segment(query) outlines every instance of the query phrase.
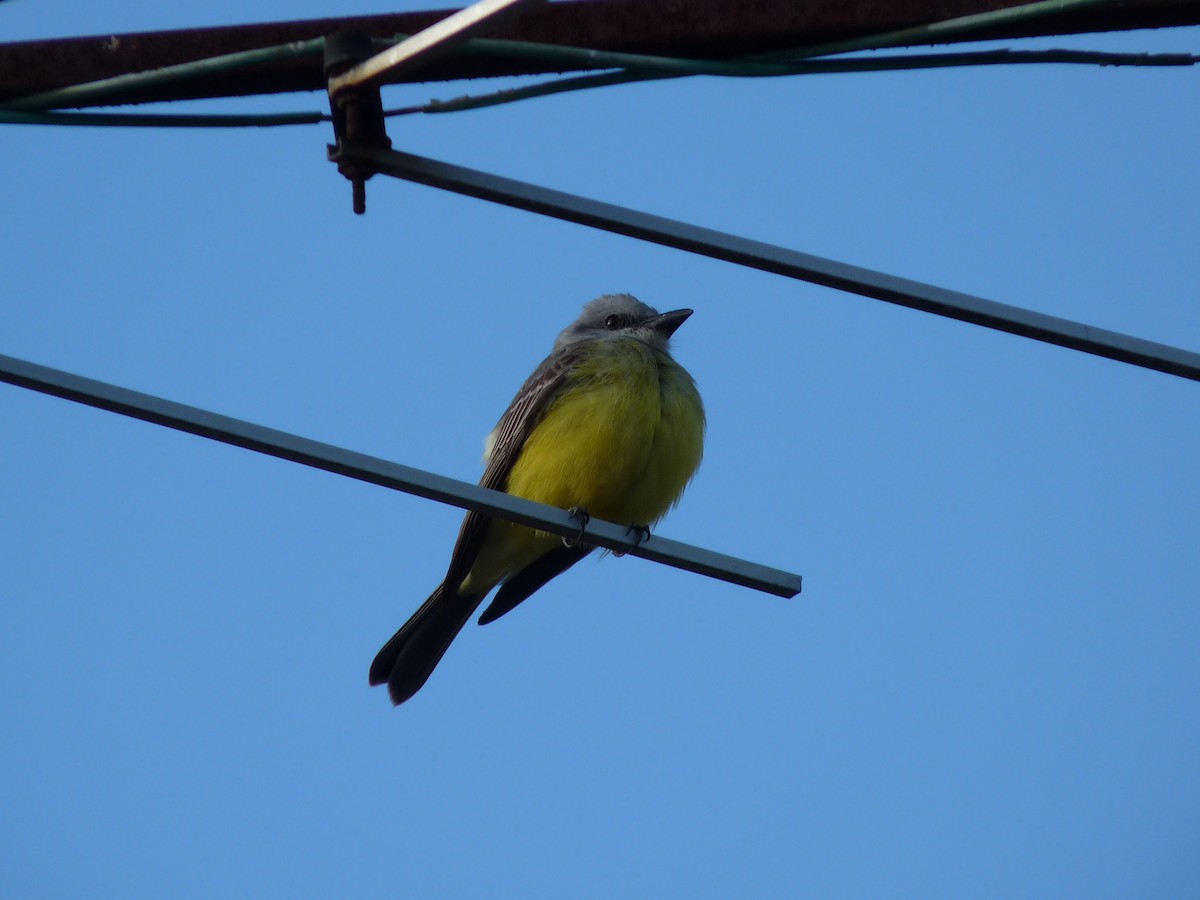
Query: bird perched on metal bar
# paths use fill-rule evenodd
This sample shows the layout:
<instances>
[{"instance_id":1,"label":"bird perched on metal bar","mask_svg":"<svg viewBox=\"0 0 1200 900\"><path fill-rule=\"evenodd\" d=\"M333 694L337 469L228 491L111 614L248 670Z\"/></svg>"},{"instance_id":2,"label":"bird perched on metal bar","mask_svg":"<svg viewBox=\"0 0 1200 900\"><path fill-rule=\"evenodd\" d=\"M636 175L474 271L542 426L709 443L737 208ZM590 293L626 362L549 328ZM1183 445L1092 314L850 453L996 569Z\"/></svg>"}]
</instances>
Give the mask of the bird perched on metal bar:
<instances>
[{"instance_id":1,"label":"bird perched on metal bar","mask_svg":"<svg viewBox=\"0 0 1200 900\"><path fill-rule=\"evenodd\" d=\"M693 311L685 308L661 314L628 294L610 294L586 303L580 316L557 337L550 355L530 375L486 441L483 486L573 511L585 526L588 516L642 528L656 523L679 499L701 461L705 426L705 411L693 379L669 352L669 339ZM371 685L387 684L391 700L397 705L411 698L425 683L459 631L496 585L500 589L479 620L482 625L497 619L594 550L585 540L565 541L555 535L469 512L463 521L444 581L377 654L368 674Z\"/></svg>"}]
</instances>

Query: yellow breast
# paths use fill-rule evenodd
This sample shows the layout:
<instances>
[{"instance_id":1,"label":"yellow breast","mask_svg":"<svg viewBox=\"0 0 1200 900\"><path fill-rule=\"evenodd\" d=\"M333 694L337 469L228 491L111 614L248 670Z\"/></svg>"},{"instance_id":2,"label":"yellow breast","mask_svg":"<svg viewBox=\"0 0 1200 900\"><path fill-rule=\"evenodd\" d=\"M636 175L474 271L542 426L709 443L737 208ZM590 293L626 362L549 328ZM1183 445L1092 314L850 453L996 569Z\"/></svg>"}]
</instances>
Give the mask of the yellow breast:
<instances>
[{"instance_id":1,"label":"yellow breast","mask_svg":"<svg viewBox=\"0 0 1200 900\"><path fill-rule=\"evenodd\" d=\"M620 523L651 525L676 502L701 462L705 420L702 403L691 376L668 356L632 339L596 342L594 350L576 366L567 383L528 438L508 479L508 492L560 507L582 506L593 516Z\"/></svg>"},{"instance_id":2,"label":"yellow breast","mask_svg":"<svg viewBox=\"0 0 1200 900\"><path fill-rule=\"evenodd\" d=\"M633 339L598 341L594 349L577 367L527 439L508 477L507 492L561 508L583 507L594 517L628 525L654 525L678 499L700 463L705 426L704 409L692 378L668 356ZM460 593L483 592L555 547L560 539L551 534L494 520L470 573L458 589Z\"/></svg>"}]
</instances>

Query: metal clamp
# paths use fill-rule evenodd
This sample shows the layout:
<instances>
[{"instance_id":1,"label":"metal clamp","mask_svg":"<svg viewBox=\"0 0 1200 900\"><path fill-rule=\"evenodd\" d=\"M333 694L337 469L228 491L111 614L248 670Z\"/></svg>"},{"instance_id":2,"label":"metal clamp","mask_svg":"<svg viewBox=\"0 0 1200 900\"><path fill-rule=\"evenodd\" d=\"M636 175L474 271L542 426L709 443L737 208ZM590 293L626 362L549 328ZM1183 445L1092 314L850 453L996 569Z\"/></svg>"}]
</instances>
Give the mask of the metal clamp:
<instances>
[{"instance_id":1,"label":"metal clamp","mask_svg":"<svg viewBox=\"0 0 1200 900\"><path fill-rule=\"evenodd\" d=\"M371 37L362 32L338 32L325 37L324 75L328 84L330 108L332 113L335 143L328 146L328 158L337 163L339 172L352 182L354 212L359 215L365 213L365 182L376 173L368 164L342 155L344 145L366 146L389 151L391 142L387 135L380 92L377 85L361 83L335 87L334 79L375 54Z\"/></svg>"}]
</instances>

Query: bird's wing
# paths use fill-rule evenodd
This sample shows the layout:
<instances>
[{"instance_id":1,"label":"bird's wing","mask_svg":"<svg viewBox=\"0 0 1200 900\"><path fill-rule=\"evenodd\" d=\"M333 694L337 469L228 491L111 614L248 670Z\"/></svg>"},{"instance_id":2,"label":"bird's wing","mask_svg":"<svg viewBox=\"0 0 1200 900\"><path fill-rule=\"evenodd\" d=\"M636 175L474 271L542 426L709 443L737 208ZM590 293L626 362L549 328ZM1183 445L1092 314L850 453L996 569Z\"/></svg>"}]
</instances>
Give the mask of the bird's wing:
<instances>
[{"instance_id":1,"label":"bird's wing","mask_svg":"<svg viewBox=\"0 0 1200 900\"><path fill-rule=\"evenodd\" d=\"M529 435L565 385L567 374L586 352L581 346L563 348L544 360L527 379L496 426L486 467L480 482L481 486L497 490L506 490L509 475ZM490 518L475 512L469 512L464 519L451 559L445 582L447 586L457 586L468 574L482 545Z\"/></svg>"},{"instance_id":2,"label":"bird's wing","mask_svg":"<svg viewBox=\"0 0 1200 900\"><path fill-rule=\"evenodd\" d=\"M568 569L596 548L579 542L571 546L558 546L507 579L502 585L496 595L480 617L477 624L486 625L509 612L552 579Z\"/></svg>"}]
</instances>

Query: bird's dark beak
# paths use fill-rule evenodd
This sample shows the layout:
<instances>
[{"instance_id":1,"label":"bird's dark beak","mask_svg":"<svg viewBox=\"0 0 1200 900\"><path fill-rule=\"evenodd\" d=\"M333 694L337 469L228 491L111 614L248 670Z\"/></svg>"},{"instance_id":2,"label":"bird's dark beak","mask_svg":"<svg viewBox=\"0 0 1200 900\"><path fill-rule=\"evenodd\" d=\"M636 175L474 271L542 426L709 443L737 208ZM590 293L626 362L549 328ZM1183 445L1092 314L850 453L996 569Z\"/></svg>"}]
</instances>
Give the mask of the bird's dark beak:
<instances>
[{"instance_id":1,"label":"bird's dark beak","mask_svg":"<svg viewBox=\"0 0 1200 900\"><path fill-rule=\"evenodd\" d=\"M680 309L660 314L650 319L644 323L666 338L670 338L682 323L693 314L693 309Z\"/></svg>"}]
</instances>

